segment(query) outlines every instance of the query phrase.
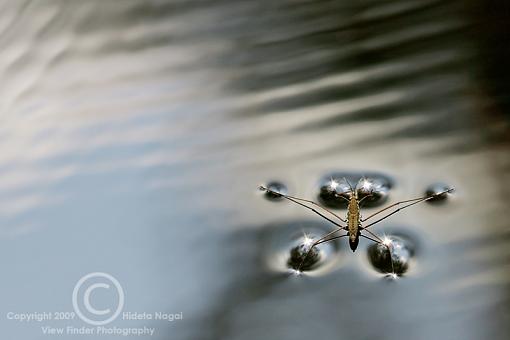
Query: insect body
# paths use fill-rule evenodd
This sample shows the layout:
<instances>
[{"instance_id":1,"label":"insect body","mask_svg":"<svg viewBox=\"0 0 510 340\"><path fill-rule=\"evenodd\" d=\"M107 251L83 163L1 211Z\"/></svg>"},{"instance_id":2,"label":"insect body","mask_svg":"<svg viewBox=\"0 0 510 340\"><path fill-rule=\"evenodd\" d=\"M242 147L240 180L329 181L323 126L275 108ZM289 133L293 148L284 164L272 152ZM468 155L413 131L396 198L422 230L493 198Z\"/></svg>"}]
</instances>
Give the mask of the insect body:
<instances>
[{"instance_id":1,"label":"insect body","mask_svg":"<svg viewBox=\"0 0 510 340\"><path fill-rule=\"evenodd\" d=\"M447 193L451 193L454 189L450 188L444 191L431 195L397 202L377 211L363 219L361 215L360 208L361 203L372 194L359 198L356 190L349 184L350 189L349 194L349 199L343 196L335 195L348 201L347 214L346 219L342 218L333 212L312 201L279 193L260 185L261 190L268 192L276 196L282 197L294 203L302 206L312 211L330 222L336 226L334 230L322 236L311 244L310 248L298 268L298 272L313 249L317 245L347 236L349 237L349 245L353 253L357 248L360 236L362 237L385 246L390 253L390 261L391 259L391 242L382 239L368 229L372 226L406 208L419 203L439 197ZM364 226L363 223L384 212L393 208L397 208L382 217ZM347 233L340 235L337 234L343 231ZM370 234L370 236L365 235L364 232ZM393 269L393 262L391 264Z\"/></svg>"},{"instance_id":2,"label":"insect body","mask_svg":"<svg viewBox=\"0 0 510 340\"><path fill-rule=\"evenodd\" d=\"M349 237L349 245L353 252L356 250L359 242L361 222L361 218L358 200L357 192L353 192L349 200L347 215L347 229Z\"/></svg>"}]
</instances>

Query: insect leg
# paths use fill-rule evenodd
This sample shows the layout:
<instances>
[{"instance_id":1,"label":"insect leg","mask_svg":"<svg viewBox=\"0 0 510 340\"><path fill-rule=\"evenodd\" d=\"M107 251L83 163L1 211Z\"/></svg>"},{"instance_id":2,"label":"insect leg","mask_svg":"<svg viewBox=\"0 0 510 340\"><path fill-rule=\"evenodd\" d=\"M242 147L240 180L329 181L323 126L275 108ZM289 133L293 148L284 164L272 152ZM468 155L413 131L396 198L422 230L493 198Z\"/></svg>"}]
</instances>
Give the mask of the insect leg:
<instances>
[{"instance_id":1,"label":"insect leg","mask_svg":"<svg viewBox=\"0 0 510 340\"><path fill-rule=\"evenodd\" d=\"M336 193L335 192L334 196L340 198L341 198L347 201L348 202L350 202L350 200L343 196Z\"/></svg>"},{"instance_id":2,"label":"insect leg","mask_svg":"<svg viewBox=\"0 0 510 340\"><path fill-rule=\"evenodd\" d=\"M305 255L303 259L297 269L299 271L301 271L301 269L306 259L307 259L314 247L322 243L327 242L343 237L347 236L350 234L346 234L329 238L327 239L323 239L329 235L333 233L330 233L326 235L313 243L308 251ZM340 230L337 230L333 232L336 232Z\"/></svg>"},{"instance_id":3,"label":"insect leg","mask_svg":"<svg viewBox=\"0 0 510 340\"><path fill-rule=\"evenodd\" d=\"M378 236L374 233L369 230L365 230L365 228L361 227L360 226L360 231L364 231L364 230L374 237L379 241L377 242L384 243L384 241Z\"/></svg>"},{"instance_id":4,"label":"insect leg","mask_svg":"<svg viewBox=\"0 0 510 340\"><path fill-rule=\"evenodd\" d=\"M345 236L349 235L348 234L328 239L327 238L332 235L338 232L343 230L347 231L349 229L346 227L342 227L344 228L339 228L332 231L320 237L320 238L313 242L309 250L309 253L312 249L312 248L321 243L323 243L329 241L329 240Z\"/></svg>"},{"instance_id":5,"label":"insect leg","mask_svg":"<svg viewBox=\"0 0 510 340\"><path fill-rule=\"evenodd\" d=\"M392 270L392 274L396 274L395 272L392 255L391 247L387 244L385 244L385 243L364 235L360 234L360 236L367 239L379 244L381 244L387 248L390 256L390 261ZM376 237L380 239L380 238L376 236Z\"/></svg>"},{"instance_id":6,"label":"insect leg","mask_svg":"<svg viewBox=\"0 0 510 340\"><path fill-rule=\"evenodd\" d=\"M361 206L361 204L366 198L374 196L372 195L374 194L370 194L366 196L365 196L360 200L358 201L358 205Z\"/></svg>"},{"instance_id":7,"label":"insect leg","mask_svg":"<svg viewBox=\"0 0 510 340\"><path fill-rule=\"evenodd\" d=\"M319 245L319 244L331 241L335 239L337 239L343 237L348 236L348 234L344 234L344 235L337 236L330 238L322 240L316 243L315 246Z\"/></svg>"},{"instance_id":8,"label":"insect leg","mask_svg":"<svg viewBox=\"0 0 510 340\"><path fill-rule=\"evenodd\" d=\"M386 207L372 214L366 218L365 218L360 221L364 222L377 215L387 210L399 205L406 203L424 200L424 199L428 197L421 197L419 198L401 201L397 202Z\"/></svg>"},{"instance_id":9,"label":"insect leg","mask_svg":"<svg viewBox=\"0 0 510 340\"><path fill-rule=\"evenodd\" d=\"M348 228L346 227L342 227L344 228L339 228L332 231L322 236L318 239L315 241L314 245L318 244L318 242L320 242L330 236L342 230L346 230L347 232Z\"/></svg>"},{"instance_id":10,"label":"insect leg","mask_svg":"<svg viewBox=\"0 0 510 340\"><path fill-rule=\"evenodd\" d=\"M369 226L373 225L394 214L399 211L411 206L434 198L445 193L449 193L453 191L453 187L449 189L434 195L428 196L397 202L372 214L366 218L361 220L364 222L373 217L389 209L399 205L401 204L408 203L408 204L394 211L382 218L364 227L364 228L368 228Z\"/></svg>"},{"instance_id":11,"label":"insect leg","mask_svg":"<svg viewBox=\"0 0 510 340\"><path fill-rule=\"evenodd\" d=\"M317 210L302 203L300 201L309 203L320 208L329 213L343 222L346 222L346 220L342 218L333 212L312 201L291 196L282 194L269 189L263 186L258 187L262 190L272 193L274 195L282 197L288 200L304 207L310 210L334 224L341 228L343 228L344 227L335 222Z\"/></svg>"},{"instance_id":12,"label":"insect leg","mask_svg":"<svg viewBox=\"0 0 510 340\"><path fill-rule=\"evenodd\" d=\"M360 234L360 236L367 239L372 241L376 243L383 243L377 240L372 238L365 235Z\"/></svg>"}]
</instances>

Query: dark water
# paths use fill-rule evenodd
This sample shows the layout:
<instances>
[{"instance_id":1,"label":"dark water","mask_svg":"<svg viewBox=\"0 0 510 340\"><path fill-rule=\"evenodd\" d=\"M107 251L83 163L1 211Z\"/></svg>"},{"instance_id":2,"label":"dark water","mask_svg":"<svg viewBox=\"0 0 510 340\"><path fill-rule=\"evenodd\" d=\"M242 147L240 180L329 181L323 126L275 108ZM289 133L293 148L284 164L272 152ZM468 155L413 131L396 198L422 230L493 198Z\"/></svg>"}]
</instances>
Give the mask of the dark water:
<instances>
[{"instance_id":1,"label":"dark water","mask_svg":"<svg viewBox=\"0 0 510 340\"><path fill-rule=\"evenodd\" d=\"M84 274L101 271L113 275L123 287L125 298L123 311L183 313L183 320L168 321L115 319L108 327L155 327L154 339L504 339L510 338L510 270L508 102L508 5L502 1L242 1L50 1L4 1L0 14L0 142L0 266L2 270L0 327L2 338L31 339L58 337L43 334L42 327L83 327L82 319L21 322L9 318L7 313L72 312L72 289ZM371 266L366 253L370 243L363 239L354 254L343 241L331 245L327 269L315 275L296 276L282 270L280 254L304 230L330 231L333 226L306 210L283 201L267 201L257 190L258 185L274 180L286 185L290 194L316 200L323 176L340 171L383 173L394 180L387 203L419 196L433 183L445 183L457 189L445 204L421 204L391 217L372 229L380 235L398 233L411 239L416 251L405 275L391 282ZM112 300L105 289L92 294L94 308L104 310ZM79 338L109 338L95 334Z\"/></svg>"}]
</instances>

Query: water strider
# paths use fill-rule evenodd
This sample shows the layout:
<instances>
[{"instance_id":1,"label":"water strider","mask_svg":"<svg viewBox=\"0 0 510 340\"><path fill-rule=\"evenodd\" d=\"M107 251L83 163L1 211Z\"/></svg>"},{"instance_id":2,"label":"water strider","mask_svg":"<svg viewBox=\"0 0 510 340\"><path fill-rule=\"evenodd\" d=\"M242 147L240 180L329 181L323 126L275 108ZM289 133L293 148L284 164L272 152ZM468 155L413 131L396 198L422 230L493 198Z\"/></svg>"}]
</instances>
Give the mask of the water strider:
<instances>
[{"instance_id":1,"label":"water strider","mask_svg":"<svg viewBox=\"0 0 510 340\"><path fill-rule=\"evenodd\" d=\"M297 269L300 272L303 264L312 251L314 247L320 244L344 237L349 237L349 245L353 253L357 248L360 236L369 240L385 246L389 250L392 270L392 275L396 275L392 259L391 240L388 238L382 239L368 229L372 226L408 207L425 201L432 200L452 192L454 188L446 188L443 191L417 198L400 201L390 205L373 213L366 218L362 218L360 206L365 199L372 196L372 192L362 198L358 198L358 193L346 179L344 179L349 185L349 198L336 194L336 196L344 199L348 202L346 219L342 218L330 210L312 201L276 192L264 186L260 186L260 189L278 197L282 197L306 208L312 211L337 226L336 229L322 236L311 244L306 254ZM403 204L404 205L365 226L361 224L388 210ZM332 216L330 218L315 208L321 209ZM342 235L334 235L344 230L346 233ZM358 183L357 188L361 181L367 181L363 177ZM373 237L362 234L362 232L366 232ZM343 226L341 223L347 223ZM338 221L331 219L336 218Z\"/></svg>"}]
</instances>

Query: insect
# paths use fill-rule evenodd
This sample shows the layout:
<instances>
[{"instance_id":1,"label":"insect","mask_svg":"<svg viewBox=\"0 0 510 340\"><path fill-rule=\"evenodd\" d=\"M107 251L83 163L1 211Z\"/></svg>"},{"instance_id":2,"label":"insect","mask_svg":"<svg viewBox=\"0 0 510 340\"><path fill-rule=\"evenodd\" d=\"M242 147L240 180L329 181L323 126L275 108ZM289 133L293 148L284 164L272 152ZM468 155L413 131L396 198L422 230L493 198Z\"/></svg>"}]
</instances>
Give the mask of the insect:
<instances>
[{"instance_id":1,"label":"insect","mask_svg":"<svg viewBox=\"0 0 510 340\"><path fill-rule=\"evenodd\" d=\"M341 217L330 210L312 201L276 192L264 186L260 186L259 189L270 193L276 197L282 197L294 203L307 208L336 226L334 230L325 234L311 244L306 254L302 260L297 270L301 271L302 266L315 246L320 244L344 237L348 237L350 249L354 252L358 248L359 238L361 237L385 246L388 250L390 254L391 266L395 275L391 253L391 240L387 239L384 240L368 229L378 223L404 209L413 205L436 198L449 193L453 192L454 188L449 188L441 192L431 195L400 201L392 204L373 213L365 218L362 217L360 207L362 202L369 197L373 197L373 191L360 199L356 189L361 181L366 181L365 177L360 180L354 189L344 177L344 180L349 186L348 198L335 193L335 196L344 199L348 202L346 218ZM387 211L393 208L398 208L371 222L365 225L362 224ZM343 231L347 233L340 235L337 234ZM370 236L363 234L367 232Z\"/></svg>"}]
</instances>

